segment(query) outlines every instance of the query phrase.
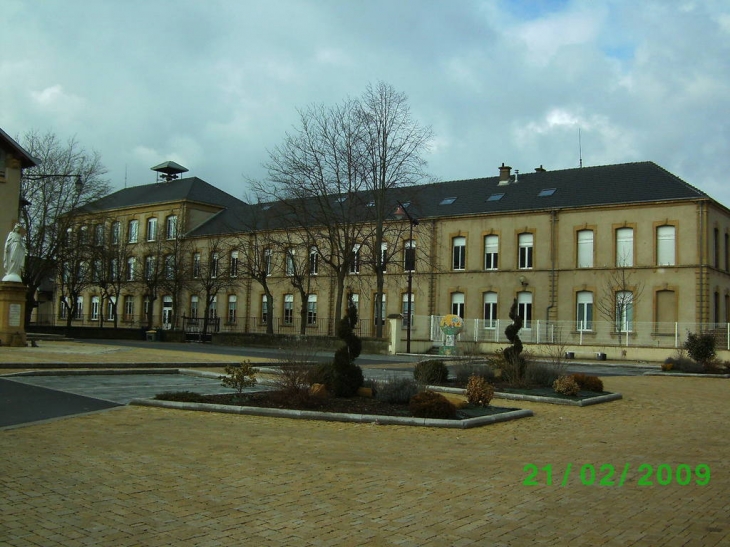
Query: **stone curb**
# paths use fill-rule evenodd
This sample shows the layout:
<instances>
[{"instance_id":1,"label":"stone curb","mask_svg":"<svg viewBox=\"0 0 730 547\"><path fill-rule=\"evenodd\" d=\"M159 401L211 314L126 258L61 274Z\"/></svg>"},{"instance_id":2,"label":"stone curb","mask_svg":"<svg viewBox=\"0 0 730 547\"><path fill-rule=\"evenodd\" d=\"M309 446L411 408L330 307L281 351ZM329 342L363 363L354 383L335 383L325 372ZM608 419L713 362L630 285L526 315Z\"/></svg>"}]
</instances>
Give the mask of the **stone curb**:
<instances>
[{"instance_id":1,"label":"stone curb","mask_svg":"<svg viewBox=\"0 0 730 547\"><path fill-rule=\"evenodd\" d=\"M495 391L494 397L499 399L538 402L550 404L556 404L581 407L604 403L622 399L621 393L613 393L581 400L569 400L560 398L539 396L507 393ZM461 388L453 388L437 386L427 386L427 389L455 394L465 395L466 390Z\"/></svg>"},{"instance_id":2,"label":"stone curb","mask_svg":"<svg viewBox=\"0 0 730 547\"><path fill-rule=\"evenodd\" d=\"M328 421L363 423L371 423L379 425L401 425L434 427L454 429L466 429L533 416L533 412L529 410L519 410L502 413L497 415L472 418L461 420L447 420L409 417L380 416L376 415L337 413L266 408L167 401L148 399L134 399L128 404L133 405L146 406L185 410L226 413L232 414Z\"/></svg>"},{"instance_id":3,"label":"stone curb","mask_svg":"<svg viewBox=\"0 0 730 547\"><path fill-rule=\"evenodd\" d=\"M642 375L647 376L667 376L686 377L709 378L730 378L730 374L712 374L698 373L668 372L646 372Z\"/></svg>"},{"instance_id":4,"label":"stone curb","mask_svg":"<svg viewBox=\"0 0 730 547\"><path fill-rule=\"evenodd\" d=\"M104 368L116 368L120 369L137 368L162 369L176 369L180 367L217 368L223 368L237 362L228 361L226 362L178 362L174 363L166 362L103 362ZM90 363L74 362L54 361L56 362L4 362L0 363L0 369L34 368L37 369L69 369L86 368L93 369L94 366L99 366L99 363L89 362Z\"/></svg>"}]
</instances>

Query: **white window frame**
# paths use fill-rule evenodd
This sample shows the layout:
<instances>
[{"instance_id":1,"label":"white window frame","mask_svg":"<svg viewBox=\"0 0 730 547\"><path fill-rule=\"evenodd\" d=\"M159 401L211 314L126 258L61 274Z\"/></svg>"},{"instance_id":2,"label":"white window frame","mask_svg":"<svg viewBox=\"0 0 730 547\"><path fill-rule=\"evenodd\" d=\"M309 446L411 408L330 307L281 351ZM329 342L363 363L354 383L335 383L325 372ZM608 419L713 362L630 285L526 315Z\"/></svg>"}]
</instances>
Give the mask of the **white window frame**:
<instances>
[{"instance_id":1,"label":"white window frame","mask_svg":"<svg viewBox=\"0 0 730 547\"><path fill-rule=\"evenodd\" d=\"M593 230L587 229L577 231L577 268L590 268L594 267L594 234Z\"/></svg>"},{"instance_id":2,"label":"white window frame","mask_svg":"<svg viewBox=\"0 0 730 547\"><path fill-rule=\"evenodd\" d=\"M483 294L483 312L484 328L492 330L496 328L498 317L498 293L493 291L488 291Z\"/></svg>"},{"instance_id":3,"label":"white window frame","mask_svg":"<svg viewBox=\"0 0 730 547\"><path fill-rule=\"evenodd\" d=\"M177 215L169 215L166 219L166 239L171 240L177 238Z\"/></svg>"},{"instance_id":4,"label":"white window frame","mask_svg":"<svg viewBox=\"0 0 730 547\"><path fill-rule=\"evenodd\" d=\"M494 234L484 236L484 269L492 271L498 270L499 248L499 236Z\"/></svg>"},{"instance_id":5,"label":"white window frame","mask_svg":"<svg viewBox=\"0 0 730 547\"><path fill-rule=\"evenodd\" d=\"M408 310L409 293L407 292L402 294L402 328L407 328L410 323L412 329L413 327L413 320L415 313L415 297L414 293L410 292L410 315Z\"/></svg>"},{"instance_id":6,"label":"white window frame","mask_svg":"<svg viewBox=\"0 0 730 547\"><path fill-rule=\"evenodd\" d=\"M615 296L615 326L616 332L633 332L634 312L633 291L616 291Z\"/></svg>"},{"instance_id":7,"label":"white window frame","mask_svg":"<svg viewBox=\"0 0 730 547\"><path fill-rule=\"evenodd\" d=\"M518 249L519 253L518 260L518 269L524 270L533 268L534 260L534 234L527 232L518 235Z\"/></svg>"},{"instance_id":8,"label":"white window frame","mask_svg":"<svg viewBox=\"0 0 730 547\"><path fill-rule=\"evenodd\" d=\"M464 271L466 268L466 237L462 236L459 236L452 238L452 269L455 271Z\"/></svg>"},{"instance_id":9,"label":"white window frame","mask_svg":"<svg viewBox=\"0 0 730 547\"><path fill-rule=\"evenodd\" d=\"M100 297L96 295L91 297L91 301L90 316L90 320L95 321L99 319L100 305Z\"/></svg>"},{"instance_id":10,"label":"white window frame","mask_svg":"<svg viewBox=\"0 0 730 547\"><path fill-rule=\"evenodd\" d=\"M311 326L316 325L317 321L317 294L309 294L307 301L307 325Z\"/></svg>"},{"instance_id":11,"label":"white window frame","mask_svg":"<svg viewBox=\"0 0 730 547\"><path fill-rule=\"evenodd\" d=\"M290 293L284 295L283 324L288 325L293 325L294 301L294 295Z\"/></svg>"},{"instance_id":12,"label":"white window frame","mask_svg":"<svg viewBox=\"0 0 730 547\"><path fill-rule=\"evenodd\" d=\"M616 267L634 267L634 228L626 227L616 229L615 235L616 239Z\"/></svg>"},{"instance_id":13,"label":"white window frame","mask_svg":"<svg viewBox=\"0 0 730 547\"><path fill-rule=\"evenodd\" d=\"M316 246L311 246L309 252L309 271L310 275L318 275L319 257L318 250Z\"/></svg>"},{"instance_id":14,"label":"white window frame","mask_svg":"<svg viewBox=\"0 0 730 547\"><path fill-rule=\"evenodd\" d=\"M455 292L451 294L451 313L460 317L464 320L465 312L465 294L462 292Z\"/></svg>"},{"instance_id":15,"label":"white window frame","mask_svg":"<svg viewBox=\"0 0 730 547\"><path fill-rule=\"evenodd\" d=\"M237 297L234 293L228 296L227 322L230 324L235 324L237 320Z\"/></svg>"},{"instance_id":16,"label":"white window frame","mask_svg":"<svg viewBox=\"0 0 730 547\"><path fill-rule=\"evenodd\" d=\"M131 219L128 224L128 243L133 244L138 242L139 232L139 220L135 219Z\"/></svg>"},{"instance_id":17,"label":"white window frame","mask_svg":"<svg viewBox=\"0 0 730 547\"><path fill-rule=\"evenodd\" d=\"M523 328L527 330L532 329L533 303L533 294L528 291L523 291L518 293L517 297L518 303L518 315L523 319Z\"/></svg>"},{"instance_id":18,"label":"white window frame","mask_svg":"<svg viewBox=\"0 0 730 547\"><path fill-rule=\"evenodd\" d=\"M416 244L415 240L406 240L404 244L404 271L409 272L407 271L415 272L416 260Z\"/></svg>"},{"instance_id":19,"label":"white window frame","mask_svg":"<svg viewBox=\"0 0 730 547\"><path fill-rule=\"evenodd\" d=\"M156 217L151 217L147 219L147 231L146 238L148 242L156 241L157 237L157 229L158 221Z\"/></svg>"},{"instance_id":20,"label":"white window frame","mask_svg":"<svg viewBox=\"0 0 730 547\"><path fill-rule=\"evenodd\" d=\"M351 260L349 270L350 274L360 274L361 258L361 244L355 244L353 247Z\"/></svg>"},{"instance_id":21,"label":"white window frame","mask_svg":"<svg viewBox=\"0 0 730 547\"><path fill-rule=\"evenodd\" d=\"M589 291L580 291L576 293L576 330L579 332L586 332L593 331L594 319L594 303L593 292Z\"/></svg>"},{"instance_id":22,"label":"white window frame","mask_svg":"<svg viewBox=\"0 0 730 547\"><path fill-rule=\"evenodd\" d=\"M233 250L230 254L230 277L235 279L238 275L239 251Z\"/></svg>"},{"instance_id":23,"label":"white window frame","mask_svg":"<svg viewBox=\"0 0 730 547\"><path fill-rule=\"evenodd\" d=\"M656 244L657 254L657 266L672 266L676 265L676 227L672 225L657 226L657 240Z\"/></svg>"}]
</instances>

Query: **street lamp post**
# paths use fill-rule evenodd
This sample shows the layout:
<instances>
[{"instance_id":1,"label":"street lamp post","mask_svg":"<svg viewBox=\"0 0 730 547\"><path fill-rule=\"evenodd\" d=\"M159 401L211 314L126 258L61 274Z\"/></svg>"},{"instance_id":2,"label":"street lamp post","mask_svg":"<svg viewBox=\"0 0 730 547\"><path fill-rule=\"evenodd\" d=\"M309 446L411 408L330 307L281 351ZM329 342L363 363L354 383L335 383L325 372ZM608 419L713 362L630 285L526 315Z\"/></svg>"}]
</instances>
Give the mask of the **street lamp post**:
<instances>
[{"instance_id":1,"label":"street lamp post","mask_svg":"<svg viewBox=\"0 0 730 547\"><path fill-rule=\"evenodd\" d=\"M405 206L398 200L398 207L394 214L395 218L399 220L408 219L409 223L409 243L412 254L412 261L410 265L407 264L408 253L405 257L404 265L409 266L408 273L407 300L407 338L406 353L411 353L411 338L412 316L412 285L413 271L415 267L415 249L413 246L413 227L419 224L418 220L413 218L408 212Z\"/></svg>"}]
</instances>

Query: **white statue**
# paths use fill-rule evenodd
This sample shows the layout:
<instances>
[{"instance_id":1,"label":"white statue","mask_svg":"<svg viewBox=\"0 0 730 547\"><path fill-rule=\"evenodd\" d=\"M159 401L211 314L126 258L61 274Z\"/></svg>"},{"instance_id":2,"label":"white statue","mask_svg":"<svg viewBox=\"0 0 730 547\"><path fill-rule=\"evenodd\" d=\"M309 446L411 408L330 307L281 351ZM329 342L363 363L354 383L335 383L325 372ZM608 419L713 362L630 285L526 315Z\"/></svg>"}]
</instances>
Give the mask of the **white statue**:
<instances>
[{"instance_id":1,"label":"white statue","mask_svg":"<svg viewBox=\"0 0 730 547\"><path fill-rule=\"evenodd\" d=\"M16 224L13 230L8 235L5 243L3 264L5 271L5 275L2 279L3 282L7 281L14 282L22 282L21 275L25 265L25 258L27 253L24 240L21 234L21 228L20 224Z\"/></svg>"}]
</instances>

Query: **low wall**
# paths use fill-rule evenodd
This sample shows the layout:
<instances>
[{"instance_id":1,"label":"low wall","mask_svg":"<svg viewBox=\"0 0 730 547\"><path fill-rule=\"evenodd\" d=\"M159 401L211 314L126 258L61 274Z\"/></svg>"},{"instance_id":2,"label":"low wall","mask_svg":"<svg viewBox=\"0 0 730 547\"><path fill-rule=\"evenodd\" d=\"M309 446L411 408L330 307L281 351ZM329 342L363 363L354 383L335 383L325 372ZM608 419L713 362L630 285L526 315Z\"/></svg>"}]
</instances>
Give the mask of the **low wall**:
<instances>
[{"instance_id":1,"label":"low wall","mask_svg":"<svg viewBox=\"0 0 730 547\"><path fill-rule=\"evenodd\" d=\"M334 351L344 343L336 337L316 336L303 337L294 335L273 335L257 333L214 333L212 337L212 343L216 345L258 347L269 347L278 348L297 345L306 341L307 347L316 350ZM387 354L387 341L378 339L362 338L362 353L373 354Z\"/></svg>"}]
</instances>

